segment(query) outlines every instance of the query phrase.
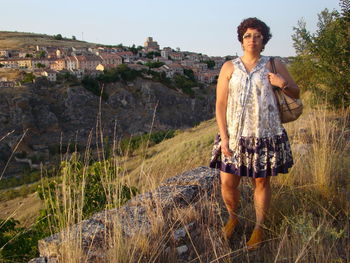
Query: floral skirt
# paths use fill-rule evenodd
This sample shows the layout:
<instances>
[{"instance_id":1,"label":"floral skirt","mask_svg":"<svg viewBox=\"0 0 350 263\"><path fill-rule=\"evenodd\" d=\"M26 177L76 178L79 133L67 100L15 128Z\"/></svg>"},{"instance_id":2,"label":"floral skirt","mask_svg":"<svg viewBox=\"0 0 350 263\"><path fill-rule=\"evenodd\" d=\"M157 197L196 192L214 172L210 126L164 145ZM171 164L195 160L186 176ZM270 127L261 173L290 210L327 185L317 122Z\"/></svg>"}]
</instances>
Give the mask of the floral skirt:
<instances>
[{"instance_id":1,"label":"floral skirt","mask_svg":"<svg viewBox=\"0 0 350 263\"><path fill-rule=\"evenodd\" d=\"M241 176L246 176L256 178L270 176L275 176L279 173L288 173L288 169L292 167L293 163L293 159L291 149L286 131L284 130L283 134L272 137L261 138L251 137L241 137L239 140L238 145L232 157L225 157L221 151L221 139L218 133L215 139L210 164L210 168L217 168L225 172Z\"/></svg>"}]
</instances>

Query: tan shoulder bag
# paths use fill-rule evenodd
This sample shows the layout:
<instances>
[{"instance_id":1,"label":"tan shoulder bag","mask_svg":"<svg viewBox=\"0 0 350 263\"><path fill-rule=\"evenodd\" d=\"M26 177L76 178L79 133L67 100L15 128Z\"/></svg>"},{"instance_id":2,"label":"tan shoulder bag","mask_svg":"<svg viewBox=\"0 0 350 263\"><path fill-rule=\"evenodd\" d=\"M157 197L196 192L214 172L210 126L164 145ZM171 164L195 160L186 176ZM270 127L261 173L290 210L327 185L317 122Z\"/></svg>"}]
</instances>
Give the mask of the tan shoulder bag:
<instances>
[{"instance_id":1,"label":"tan shoulder bag","mask_svg":"<svg viewBox=\"0 0 350 263\"><path fill-rule=\"evenodd\" d=\"M303 109L303 105L300 99L295 99L291 97L286 94L278 87L273 86L273 90L276 98L277 104L279 111L282 124L283 123L287 123L293 121L294 121L299 118L299 117L302 113ZM273 57L270 58L270 63L272 68L272 72L276 74L278 74L277 73Z\"/></svg>"}]
</instances>

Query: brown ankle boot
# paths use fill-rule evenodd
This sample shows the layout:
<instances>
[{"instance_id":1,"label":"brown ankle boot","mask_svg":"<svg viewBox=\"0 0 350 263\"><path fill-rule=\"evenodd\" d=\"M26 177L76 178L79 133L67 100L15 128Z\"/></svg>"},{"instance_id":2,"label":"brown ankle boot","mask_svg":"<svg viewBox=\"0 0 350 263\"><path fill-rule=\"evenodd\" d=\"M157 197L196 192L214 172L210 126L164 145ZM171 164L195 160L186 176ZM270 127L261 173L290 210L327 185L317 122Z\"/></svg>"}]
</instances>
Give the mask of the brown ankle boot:
<instances>
[{"instance_id":1,"label":"brown ankle boot","mask_svg":"<svg viewBox=\"0 0 350 263\"><path fill-rule=\"evenodd\" d=\"M228 240L231 237L238 222L237 218L234 218L230 217L228 221L224 227L222 229L224 238Z\"/></svg>"},{"instance_id":2,"label":"brown ankle boot","mask_svg":"<svg viewBox=\"0 0 350 263\"><path fill-rule=\"evenodd\" d=\"M254 229L252 234L250 240L246 243L248 250L252 250L257 249L260 247L263 240L263 230L261 228L258 228Z\"/></svg>"}]
</instances>

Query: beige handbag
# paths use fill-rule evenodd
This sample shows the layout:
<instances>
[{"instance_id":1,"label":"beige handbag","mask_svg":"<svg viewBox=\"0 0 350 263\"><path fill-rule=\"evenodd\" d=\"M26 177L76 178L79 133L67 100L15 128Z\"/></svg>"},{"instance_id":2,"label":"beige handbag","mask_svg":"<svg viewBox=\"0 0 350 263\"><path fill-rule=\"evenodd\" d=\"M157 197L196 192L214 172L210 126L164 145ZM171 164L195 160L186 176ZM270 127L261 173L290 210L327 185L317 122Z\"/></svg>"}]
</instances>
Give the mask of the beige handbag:
<instances>
[{"instance_id":1,"label":"beige handbag","mask_svg":"<svg viewBox=\"0 0 350 263\"><path fill-rule=\"evenodd\" d=\"M279 87L274 87L273 85L273 88L277 103L280 115L281 121L283 123L287 123L293 121L294 121L299 118L299 117L302 113L303 109L303 105L300 99L295 99L289 96L282 91ZM270 63L272 68L272 72L276 74L278 74L277 73L273 57L270 58Z\"/></svg>"}]
</instances>

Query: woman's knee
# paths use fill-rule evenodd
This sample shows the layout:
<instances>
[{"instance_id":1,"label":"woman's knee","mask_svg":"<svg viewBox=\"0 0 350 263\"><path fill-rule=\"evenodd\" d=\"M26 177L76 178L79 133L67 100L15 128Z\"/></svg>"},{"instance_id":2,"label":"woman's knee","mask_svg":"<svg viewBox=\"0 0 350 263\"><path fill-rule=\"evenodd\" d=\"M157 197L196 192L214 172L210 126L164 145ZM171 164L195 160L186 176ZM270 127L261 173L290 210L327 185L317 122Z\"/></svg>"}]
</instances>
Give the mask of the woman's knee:
<instances>
[{"instance_id":1,"label":"woman's knee","mask_svg":"<svg viewBox=\"0 0 350 263\"><path fill-rule=\"evenodd\" d=\"M235 175L233 174L222 172L220 172L221 184L222 188L227 189L235 189L239 186L240 180L240 176Z\"/></svg>"},{"instance_id":2,"label":"woman's knee","mask_svg":"<svg viewBox=\"0 0 350 263\"><path fill-rule=\"evenodd\" d=\"M255 178L254 183L255 188L262 189L264 189L270 187L270 177L267 177L263 178Z\"/></svg>"}]
</instances>

